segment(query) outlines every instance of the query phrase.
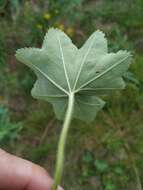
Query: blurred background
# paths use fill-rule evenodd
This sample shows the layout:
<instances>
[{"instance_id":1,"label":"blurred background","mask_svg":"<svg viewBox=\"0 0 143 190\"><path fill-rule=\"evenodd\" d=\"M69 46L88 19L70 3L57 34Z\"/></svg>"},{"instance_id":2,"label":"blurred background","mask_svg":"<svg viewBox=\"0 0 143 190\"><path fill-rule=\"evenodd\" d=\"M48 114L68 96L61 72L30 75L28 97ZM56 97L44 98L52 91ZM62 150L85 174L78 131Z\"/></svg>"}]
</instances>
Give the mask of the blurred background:
<instances>
[{"instance_id":1,"label":"blurred background","mask_svg":"<svg viewBox=\"0 0 143 190\"><path fill-rule=\"evenodd\" d=\"M141 0L39 0L0 0L0 143L1 147L17 155L30 160L43 166L53 175L54 170L57 146L62 123L56 119L50 104L42 101L37 101L31 97L30 92L36 78L33 72L15 59L15 51L19 48L33 46L40 47L44 36L48 28L52 27L56 27L62 30L70 36L75 44L80 47L90 34L97 29L102 30L106 34L109 44L109 50L115 52L121 49L126 49L132 52L134 56L134 60L129 72L125 74L124 78L127 84L127 88L123 91L114 93L112 96L106 98L107 103L103 110L98 115L94 122L89 124L76 120L72 121L67 143L64 176L62 183L66 190L143 190L143 1Z\"/></svg>"}]
</instances>

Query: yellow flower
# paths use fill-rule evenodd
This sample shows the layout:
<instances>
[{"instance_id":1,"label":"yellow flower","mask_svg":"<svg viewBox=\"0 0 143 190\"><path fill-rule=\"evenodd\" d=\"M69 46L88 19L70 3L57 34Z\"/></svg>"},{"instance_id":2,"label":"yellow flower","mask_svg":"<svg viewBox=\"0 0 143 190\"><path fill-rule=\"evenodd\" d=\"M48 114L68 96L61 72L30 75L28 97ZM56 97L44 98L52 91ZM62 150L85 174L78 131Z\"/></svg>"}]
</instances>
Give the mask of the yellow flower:
<instances>
[{"instance_id":1,"label":"yellow flower","mask_svg":"<svg viewBox=\"0 0 143 190\"><path fill-rule=\"evenodd\" d=\"M36 26L38 29L42 29L42 25L41 24L37 24Z\"/></svg>"},{"instance_id":2,"label":"yellow flower","mask_svg":"<svg viewBox=\"0 0 143 190\"><path fill-rule=\"evenodd\" d=\"M45 13L43 16L44 19L46 20L50 20L51 18L51 14L49 13Z\"/></svg>"},{"instance_id":3,"label":"yellow flower","mask_svg":"<svg viewBox=\"0 0 143 190\"><path fill-rule=\"evenodd\" d=\"M72 27L68 27L66 31L69 36L73 36L74 33L74 29Z\"/></svg>"},{"instance_id":4,"label":"yellow flower","mask_svg":"<svg viewBox=\"0 0 143 190\"><path fill-rule=\"evenodd\" d=\"M65 27L63 24L59 24L58 27L59 29L64 31Z\"/></svg>"}]
</instances>

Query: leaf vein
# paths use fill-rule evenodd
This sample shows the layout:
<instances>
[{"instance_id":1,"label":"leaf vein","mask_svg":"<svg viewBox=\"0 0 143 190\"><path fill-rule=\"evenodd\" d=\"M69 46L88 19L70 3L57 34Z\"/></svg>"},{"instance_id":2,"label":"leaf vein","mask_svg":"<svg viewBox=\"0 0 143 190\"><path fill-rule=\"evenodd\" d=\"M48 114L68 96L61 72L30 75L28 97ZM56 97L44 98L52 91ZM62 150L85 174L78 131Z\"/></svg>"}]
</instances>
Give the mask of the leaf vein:
<instances>
[{"instance_id":1,"label":"leaf vein","mask_svg":"<svg viewBox=\"0 0 143 190\"><path fill-rule=\"evenodd\" d=\"M82 88L86 86L92 82L98 79L103 76L103 75L107 73L114 68L119 65L129 57L132 55L128 55L130 56L127 56L123 59L117 62L107 69L98 75L94 77L90 80L80 86L76 91L77 92L81 90L81 88Z\"/></svg>"},{"instance_id":2,"label":"leaf vein","mask_svg":"<svg viewBox=\"0 0 143 190\"><path fill-rule=\"evenodd\" d=\"M40 69L36 66L33 64L31 65L38 71L47 79L54 85L59 89L64 92L64 93L68 95L69 94L68 91L67 91L58 84L47 75Z\"/></svg>"},{"instance_id":3,"label":"leaf vein","mask_svg":"<svg viewBox=\"0 0 143 190\"><path fill-rule=\"evenodd\" d=\"M75 90L77 83L81 73L83 67L85 63L85 61L94 43L94 40L95 36L91 37L93 38L91 44L90 44L86 53L85 56L84 56L80 66L79 71L76 78L73 89Z\"/></svg>"},{"instance_id":4,"label":"leaf vein","mask_svg":"<svg viewBox=\"0 0 143 190\"><path fill-rule=\"evenodd\" d=\"M57 36L59 44L61 54L63 66L65 75L67 82L69 90L70 92L71 90L70 84L69 80L66 68L64 56L62 47L59 35L57 33Z\"/></svg>"}]
</instances>

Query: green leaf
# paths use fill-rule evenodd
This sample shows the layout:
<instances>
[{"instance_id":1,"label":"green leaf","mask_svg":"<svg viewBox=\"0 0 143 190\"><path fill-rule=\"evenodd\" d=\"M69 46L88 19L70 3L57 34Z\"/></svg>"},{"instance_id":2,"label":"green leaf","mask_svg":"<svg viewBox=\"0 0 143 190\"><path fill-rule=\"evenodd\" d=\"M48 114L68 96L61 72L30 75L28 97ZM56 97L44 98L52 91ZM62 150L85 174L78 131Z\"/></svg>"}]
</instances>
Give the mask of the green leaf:
<instances>
[{"instance_id":1,"label":"green leaf","mask_svg":"<svg viewBox=\"0 0 143 190\"><path fill-rule=\"evenodd\" d=\"M117 189L115 184L111 181L107 181L105 186L105 190L116 190Z\"/></svg>"},{"instance_id":2,"label":"green leaf","mask_svg":"<svg viewBox=\"0 0 143 190\"><path fill-rule=\"evenodd\" d=\"M83 158L82 158L84 163L92 163L94 160L94 156L92 152L88 151L86 151L83 156Z\"/></svg>"},{"instance_id":3,"label":"green leaf","mask_svg":"<svg viewBox=\"0 0 143 190\"><path fill-rule=\"evenodd\" d=\"M95 164L97 171L101 172L102 173L106 172L108 169L108 164L103 160L97 160L96 159Z\"/></svg>"},{"instance_id":4,"label":"green leaf","mask_svg":"<svg viewBox=\"0 0 143 190\"><path fill-rule=\"evenodd\" d=\"M99 110L101 110L104 105L105 104L103 100L99 98L99 95L106 95L116 90L122 89L126 86L122 78L123 74L127 71L131 60L131 55L126 51L119 51L116 53L108 53L107 42L105 38L103 33L99 31L94 32L81 48L79 49L74 45L69 37L63 32L57 29L51 28L46 35L41 49L37 48L26 48L20 49L16 52L16 56L18 60L22 62L28 66L34 71L37 76L37 80L32 90L32 96L38 99L49 101L53 106L58 119L63 119L68 105L68 98L71 93L74 93L75 97L73 117L78 118L82 120L89 121L93 120Z\"/></svg>"}]
</instances>

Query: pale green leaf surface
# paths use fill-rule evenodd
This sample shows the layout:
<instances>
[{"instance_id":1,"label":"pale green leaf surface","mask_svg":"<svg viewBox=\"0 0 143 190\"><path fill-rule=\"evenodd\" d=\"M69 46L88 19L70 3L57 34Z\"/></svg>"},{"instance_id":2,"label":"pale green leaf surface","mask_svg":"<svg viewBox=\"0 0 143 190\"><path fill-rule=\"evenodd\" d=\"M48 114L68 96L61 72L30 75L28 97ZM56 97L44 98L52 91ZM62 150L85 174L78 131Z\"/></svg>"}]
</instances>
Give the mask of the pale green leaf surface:
<instances>
[{"instance_id":1,"label":"pale green leaf surface","mask_svg":"<svg viewBox=\"0 0 143 190\"><path fill-rule=\"evenodd\" d=\"M46 35L41 49L37 48L26 48L20 49L16 52L16 56L18 60L22 62L28 66L34 71L37 76L37 80L32 90L32 96L38 99L42 99L48 101L53 105L56 115L58 119L63 119L67 108L68 101L68 97L71 92L74 92L75 94L74 110L73 117L88 121L89 120L93 120L97 113L104 105L104 101L97 96L102 95L106 95L116 90L124 89L125 85L122 77L128 68L131 61L131 56L129 52L125 51L120 51L116 53L108 53L107 46L107 41L101 31L94 32L80 49L75 46L67 35L63 32L57 29L50 29Z\"/></svg>"}]
</instances>

